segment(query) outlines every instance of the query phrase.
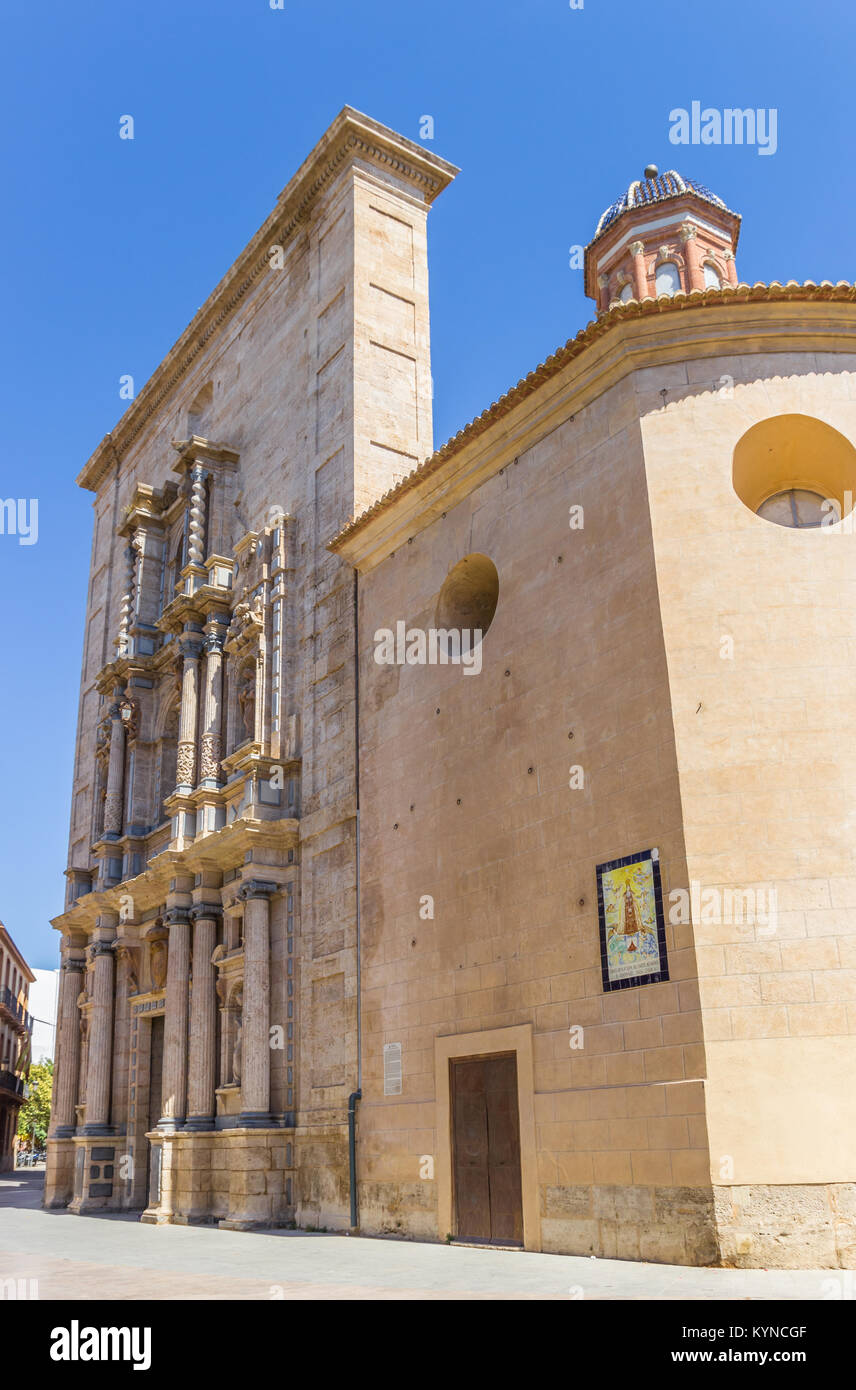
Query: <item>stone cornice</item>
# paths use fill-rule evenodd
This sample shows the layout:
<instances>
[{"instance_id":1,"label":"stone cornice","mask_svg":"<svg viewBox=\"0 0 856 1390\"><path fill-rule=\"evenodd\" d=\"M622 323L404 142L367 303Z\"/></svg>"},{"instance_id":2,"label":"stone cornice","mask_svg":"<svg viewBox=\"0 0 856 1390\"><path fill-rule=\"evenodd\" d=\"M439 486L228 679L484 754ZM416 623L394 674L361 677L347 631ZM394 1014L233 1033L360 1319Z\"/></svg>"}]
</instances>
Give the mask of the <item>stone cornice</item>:
<instances>
[{"instance_id":1,"label":"stone cornice","mask_svg":"<svg viewBox=\"0 0 856 1390\"><path fill-rule=\"evenodd\" d=\"M555 427L629 372L665 362L739 353L814 350L815 342L825 351L856 351L856 285L843 281L800 284L796 282L732 286L616 304L593 321L342 530L327 545L357 568L369 570L527 447L537 431Z\"/></svg>"},{"instance_id":2,"label":"stone cornice","mask_svg":"<svg viewBox=\"0 0 856 1390\"><path fill-rule=\"evenodd\" d=\"M285 246L308 219L317 200L350 163L360 161L390 173L409 185L424 204L430 204L459 172L455 166L346 105L279 196L278 203L199 310L112 431L107 434L77 478L77 485L96 492L109 470L115 468L190 367L257 282L270 269L269 250L273 243Z\"/></svg>"},{"instance_id":3,"label":"stone cornice","mask_svg":"<svg viewBox=\"0 0 856 1390\"><path fill-rule=\"evenodd\" d=\"M138 915L163 903L173 877L214 869L223 872L248 863L245 855L251 850L261 856L268 850L278 853L299 849L300 822L293 818L260 821L242 818L194 841L183 851L164 849L150 860L140 874L107 888L81 895L62 913L51 920L51 926L66 934L76 932L87 935L93 930L97 914L109 911L119 912L123 896L132 896ZM264 865L265 873L270 874L273 866Z\"/></svg>"}]
</instances>

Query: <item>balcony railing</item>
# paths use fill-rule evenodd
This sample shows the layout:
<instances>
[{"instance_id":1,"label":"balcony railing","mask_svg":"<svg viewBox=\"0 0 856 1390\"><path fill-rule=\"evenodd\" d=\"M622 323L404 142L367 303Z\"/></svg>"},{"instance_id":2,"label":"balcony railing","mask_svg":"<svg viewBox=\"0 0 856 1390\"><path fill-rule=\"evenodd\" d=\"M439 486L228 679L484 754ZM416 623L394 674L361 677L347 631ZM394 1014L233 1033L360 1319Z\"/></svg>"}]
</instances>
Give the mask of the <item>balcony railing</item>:
<instances>
[{"instance_id":1,"label":"balcony railing","mask_svg":"<svg viewBox=\"0 0 856 1390\"><path fill-rule=\"evenodd\" d=\"M0 991L0 1009L4 1009L12 1016L14 1020L25 1028L28 1032L32 1030L32 1015L26 1011L23 1006L8 987L2 987Z\"/></svg>"},{"instance_id":2,"label":"balcony railing","mask_svg":"<svg viewBox=\"0 0 856 1390\"><path fill-rule=\"evenodd\" d=\"M18 1077L10 1071L0 1069L0 1090L12 1093L17 1096L22 1096L24 1091L24 1083L23 1079Z\"/></svg>"}]
</instances>

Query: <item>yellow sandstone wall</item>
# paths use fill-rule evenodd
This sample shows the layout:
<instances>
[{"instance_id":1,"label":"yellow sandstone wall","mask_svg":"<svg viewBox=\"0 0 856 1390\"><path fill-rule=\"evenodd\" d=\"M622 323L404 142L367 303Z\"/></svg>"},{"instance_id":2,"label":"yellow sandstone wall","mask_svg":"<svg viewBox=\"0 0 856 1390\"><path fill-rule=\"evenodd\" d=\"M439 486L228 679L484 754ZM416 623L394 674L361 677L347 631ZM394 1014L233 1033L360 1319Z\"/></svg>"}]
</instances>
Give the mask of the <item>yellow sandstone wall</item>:
<instances>
[{"instance_id":1,"label":"yellow sandstone wall","mask_svg":"<svg viewBox=\"0 0 856 1390\"><path fill-rule=\"evenodd\" d=\"M725 1257L744 1263L835 1263L835 1247L850 1264L856 1252L856 1195L853 1185L856 1147L856 859L854 855L856 792L849 753L856 730L856 572L852 515L835 528L801 532L764 522L743 505L732 487L732 457L737 442L756 422L781 414L806 414L856 441L856 354L755 353L648 369L636 375L677 747L689 877L717 889L775 886L778 911L774 927L700 920L695 930L708 1071L707 1107L713 1181L718 1186ZM805 460L806 481L823 465L823 438Z\"/></svg>"},{"instance_id":2,"label":"yellow sandstone wall","mask_svg":"<svg viewBox=\"0 0 856 1390\"><path fill-rule=\"evenodd\" d=\"M561 1251L702 1262L714 1257L703 1092L704 1063L690 927L668 929L671 981L607 995L601 987L594 865L634 850L659 847L665 889L686 879L676 765L640 435L632 387L619 384L517 457L360 580L363 1019L363 1098L360 1115L360 1207L362 1229L446 1236L438 1178L420 1178L421 1156L436 1156L445 1139L436 1116L435 1037L530 1025L534 1033L534 1155L535 1219L526 1230L526 1245ZM499 573L499 606L483 645L482 673L465 676L460 667L376 665L373 633L402 619L415 628L434 625L437 595L451 567L472 551L490 556ZM383 1044L402 1042L402 1097L383 1096ZM570 506L584 507L584 531L569 530ZM419 919L421 896L434 897L434 920ZM584 767L585 788L569 788L570 767ZM570 1026L583 1026L584 1047L571 1050Z\"/></svg>"},{"instance_id":3,"label":"yellow sandstone wall","mask_svg":"<svg viewBox=\"0 0 856 1390\"><path fill-rule=\"evenodd\" d=\"M346 546L360 568L363 1040L360 1193L363 1228L440 1237L453 1228L443 1070L451 1056L478 1052L480 1035L531 1053L532 1130L520 1114L526 1246L692 1263L847 1266L856 1250L854 1035L853 793L848 754L853 721L853 518L837 534L795 532L758 519L733 491L733 448L751 426L779 413L804 413L838 430L844 444L817 446L809 473L772 479L770 489L820 481L856 438L856 383L850 306L732 304L618 321L612 331L459 450ZM776 891L777 916L758 922L710 920L695 910L693 925L667 925L671 981L610 994L601 989L595 891L595 864L657 845L668 916L671 889L725 892ZM470 553L487 554L499 570L499 601L479 676L455 668L378 666L371 656L377 628L431 627L446 573ZM402 1042L403 1095L383 1096L384 1043ZM584 531L568 530L569 506L584 506ZM585 791L568 788L569 765L584 767ZM569 1049L569 1026L584 1027L584 1049ZM422 895L434 897L434 920L419 918ZM806 353L784 351L799 335Z\"/></svg>"}]
</instances>

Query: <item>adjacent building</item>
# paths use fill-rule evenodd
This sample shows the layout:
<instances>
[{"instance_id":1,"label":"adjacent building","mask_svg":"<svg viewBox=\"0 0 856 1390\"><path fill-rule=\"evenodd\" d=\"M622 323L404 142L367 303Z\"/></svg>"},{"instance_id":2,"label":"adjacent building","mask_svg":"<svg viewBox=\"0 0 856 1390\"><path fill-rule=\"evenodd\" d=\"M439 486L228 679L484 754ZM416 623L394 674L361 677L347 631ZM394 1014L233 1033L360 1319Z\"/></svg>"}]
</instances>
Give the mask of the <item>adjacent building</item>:
<instances>
[{"instance_id":1,"label":"adjacent building","mask_svg":"<svg viewBox=\"0 0 856 1390\"><path fill-rule=\"evenodd\" d=\"M15 1140L18 1124L18 1113L26 1097L26 1077L29 1066L32 1017L28 1010L28 990L35 977L11 937L6 927L0 922L0 1171L14 1168Z\"/></svg>"},{"instance_id":2,"label":"adjacent building","mask_svg":"<svg viewBox=\"0 0 856 1390\"><path fill-rule=\"evenodd\" d=\"M56 1050L57 1016L60 976L59 969L50 970L35 969L33 982L29 995L29 1005L32 1016L32 1044L31 1059L33 1063L42 1063L55 1058Z\"/></svg>"},{"instance_id":3,"label":"adjacent building","mask_svg":"<svg viewBox=\"0 0 856 1390\"><path fill-rule=\"evenodd\" d=\"M678 1263L837 1267L856 1254L856 1114L850 1077L856 1056L854 794L844 752L853 720L853 500L856 493L856 291L851 284L742 285L735 264L740 218L713 192L674 171L647 170L600 218L585 258L597 319L435 453L432 442L426 215L457 170L421 147L346 107L288 185L264 224L79 477L94 494L94 527L65 908L57 1070L45 1200L76 1211L129 1208L151 1222L296 1223Z\"/></svg>"}]
</instances>

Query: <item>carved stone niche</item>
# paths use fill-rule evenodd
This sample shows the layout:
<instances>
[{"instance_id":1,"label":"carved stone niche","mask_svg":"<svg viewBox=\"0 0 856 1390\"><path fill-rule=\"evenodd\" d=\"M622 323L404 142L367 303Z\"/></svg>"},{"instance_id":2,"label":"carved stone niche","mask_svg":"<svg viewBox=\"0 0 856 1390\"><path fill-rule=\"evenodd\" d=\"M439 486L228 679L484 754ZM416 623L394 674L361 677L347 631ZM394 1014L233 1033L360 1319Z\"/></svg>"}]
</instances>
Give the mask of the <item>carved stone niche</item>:
<instances>
[{"instance_id":1,"label":"carved stone niche","mask_svg":"<svg viewBox=\"0 0 856 1390\"><path fill-rule=\"evenodd\" d=\"M219 1084L217 1094L217 1115L231 1115L240 1113L241 1096L244 959L242 950L228 950L222 943L214 951L212 961L217 971L216 991L220 1007L220 1049Z\"/></svg>"},{"instance_id":2,"label":"carved stone niche","mask_svg":"<svg viewBox=\"0 0 856 1390\"><path fill-rule=\"evenodd\" d=\"M113 944L119 973L124 972L125 992L128 996L140 993L140 967L139 962L140 950L136 943L120 938Z\"/></svg>"},{"instance_id":3,"label":"carved stone niche","mask_svg":"<svg viewBox=\"0 0 856 1390\"><path fill-rule=\"evenodd\" d=\"M168 956L168 930L159 922L149 929L144 936L148 947L148 962L151 992L156 992L164 989L166 983Z\"/></svg>"},{"instance_id":4,"label":"carved stone niche","mask_svg":"<svg viewBox=\"0 0 856 1390\"><path fill-rule=\"evenodd\" d=\"M255 739L256 681L256 661L247 661L242 666L238 675L237 690L237 700L244 731L246 738Z\"/></svg>"}]
</instances>

